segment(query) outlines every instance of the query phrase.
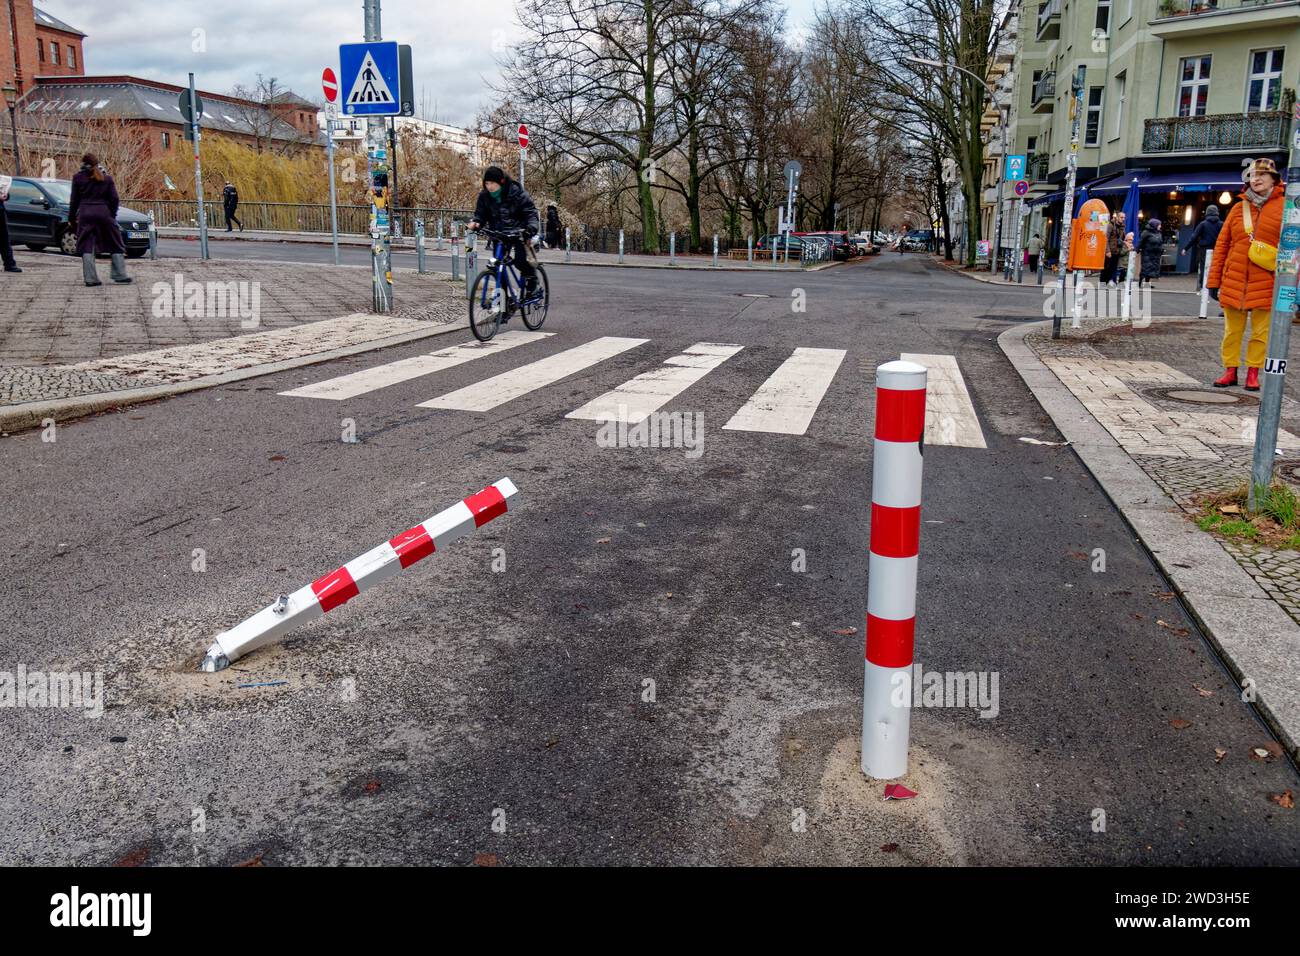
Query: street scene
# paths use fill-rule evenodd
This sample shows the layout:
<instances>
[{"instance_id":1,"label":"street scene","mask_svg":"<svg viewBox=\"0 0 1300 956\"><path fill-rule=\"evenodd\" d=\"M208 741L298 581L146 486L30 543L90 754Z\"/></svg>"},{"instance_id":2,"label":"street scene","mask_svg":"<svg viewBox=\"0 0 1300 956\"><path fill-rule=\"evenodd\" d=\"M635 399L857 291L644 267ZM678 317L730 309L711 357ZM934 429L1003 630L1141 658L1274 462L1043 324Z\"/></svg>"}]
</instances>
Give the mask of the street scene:
<instances>
[{"instance_id":1,"label":"street scene","mask_svg":"<svg viewBox=\"0 0 1300 956\"><path fill-rule=\"evenodd\" d=\"M277 31L272 8L244 9L229 26L182 2L141 51L92 3L47 0L9 4L0 291L0 567L9 597L0 634L0 864L49 871L37 923L151 930L137 910L110 924L90 891L124 868L691 866L1093 869L1095 925L1239 932L1281 918L1247 891L1246 867L1289 878L1300 861L1300 394L1286 375L1300 261L1300 64L1283 58L1300 21L1297 3L881 1L490 4L440 34L418 3L334 5L281 56L275 37L237 47L245 30Z\"/></svg>"}]
</instances>

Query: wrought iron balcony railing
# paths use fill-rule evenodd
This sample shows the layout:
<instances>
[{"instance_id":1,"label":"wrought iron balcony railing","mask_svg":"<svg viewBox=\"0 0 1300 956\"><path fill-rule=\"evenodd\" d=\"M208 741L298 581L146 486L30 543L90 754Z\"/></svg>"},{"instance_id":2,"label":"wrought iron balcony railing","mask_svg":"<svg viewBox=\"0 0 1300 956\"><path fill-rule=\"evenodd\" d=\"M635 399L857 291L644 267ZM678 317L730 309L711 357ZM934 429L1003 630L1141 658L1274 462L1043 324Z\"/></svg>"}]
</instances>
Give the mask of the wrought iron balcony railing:
<instances>
[{"instance_id":1,"label":"wrought iron balcony railing","mask_svg":"<svg viewBox=\"0 0 1300 956\"><path fill-rule=\"evenodd\" d=\"M1282 150L1287 148L1286 138L1289 116L1284 110L1246 113L1220 114L1192 117L1149 118L1144 122L1143 153L1251 150Z\"/></svg>"}]
</instances>

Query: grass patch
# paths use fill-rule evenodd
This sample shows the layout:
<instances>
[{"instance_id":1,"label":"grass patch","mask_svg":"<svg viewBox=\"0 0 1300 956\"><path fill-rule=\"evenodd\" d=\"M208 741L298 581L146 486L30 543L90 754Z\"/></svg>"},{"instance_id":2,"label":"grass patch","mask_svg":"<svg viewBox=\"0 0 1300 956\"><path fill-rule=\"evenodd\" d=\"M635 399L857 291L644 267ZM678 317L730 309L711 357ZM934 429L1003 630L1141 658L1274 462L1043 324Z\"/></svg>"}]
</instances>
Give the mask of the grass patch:
<instances>
[{"instance_id":1,"label":"grass patch","mask_svg":"<svg viewBox=\"0 0 1300 956\"><path fill-rule=\"evenodd\" d=\"M1198 501L1201 510L1194 519L1200 529L1225 538L1250 540L1273 548L1300 550L1300 499L1289 485L1279 482L1257 493L1256 509L1252 514L1248 507L1249 484L1243 483L1231 489L1204 496Z\"/></svg>"}]
</instances>

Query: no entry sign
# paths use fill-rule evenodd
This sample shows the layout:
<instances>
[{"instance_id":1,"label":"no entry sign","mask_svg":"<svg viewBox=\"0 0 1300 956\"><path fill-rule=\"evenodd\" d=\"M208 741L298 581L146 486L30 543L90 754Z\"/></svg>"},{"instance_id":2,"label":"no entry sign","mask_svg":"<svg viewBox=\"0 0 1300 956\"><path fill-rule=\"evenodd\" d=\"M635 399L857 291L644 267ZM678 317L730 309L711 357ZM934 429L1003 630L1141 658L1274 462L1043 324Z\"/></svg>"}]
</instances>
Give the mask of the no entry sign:
<instances>
[{"instance_id":1,"label":"no entry sign","mask_svg":"<svg viewBox=\"0 0 1300 956\"><path fill-rule=\"evenodd\" d=\"M338 82L335 72L330 68L325 68L322 75L322 88L325 99L330 103L335 103L338 91Z\"/></svg>"},{"instance_id":2,"label":"no entry sign","mask_svg":"<svg viewBox=\"0 0 1300 956\"><path fill-rule=\"evenodd\" d=\"M518 127L518 141L520 149L525 149L528 147L529 139L529 132L527 126L521 122Z\"/></svg>"}]
</instances>

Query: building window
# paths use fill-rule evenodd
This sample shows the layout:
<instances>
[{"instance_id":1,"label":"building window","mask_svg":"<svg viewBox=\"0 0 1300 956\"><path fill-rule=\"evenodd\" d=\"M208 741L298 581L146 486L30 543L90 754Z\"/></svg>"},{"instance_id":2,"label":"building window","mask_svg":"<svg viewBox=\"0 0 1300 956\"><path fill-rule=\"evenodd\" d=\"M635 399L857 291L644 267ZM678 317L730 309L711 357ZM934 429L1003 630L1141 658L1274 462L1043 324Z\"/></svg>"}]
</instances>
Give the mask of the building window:
<instances>
[{"instance_id":1,"label":"building window","mask_svg":"<svg viewBox=\"0 0 1300 956\"><path fill-rule=\"evenodd\" d=\"M55 41L50 41L50 57L52 65L58 65L60 62L60 45Z\"/></svg>"},{"instance_id":2,"label":"building window","mask_svg":"<svg viewBox=\"0 0 1300 956\"><path fill-rule=\"evenodd\" d=\"M1110 28L1111 0L1098 0L1096 11L1095 24L1095 29L1102 31L1103 35L1109 36Z\"/></svg>"},{"instance_id":3,"label":"building window","mask_svg":"<svg viewBox=\"0 0 1300 956\"><path fill-rule=\"evenodd\" d=\"M38 58L40 63L44 63L46 58L45 55L45 49L44 42L38 40Z\"/></svg>"},{"instance_id":4,"label":"building window","mask_svg":"<svg viewBox=\"0 0 1300 956\"><path fill-rule=\"evenodd\" d=\"M1126 95L1126 70L1116 75L1116 85L1117 103L1114 120L1113 138L1121 137Z\"/></svg>"},{"instance_id":5,"label":"building window","mask_svg":"<svg viewBox=\"0 0 1300 956\"><path fill-rule=\"evenodd\" d=\"M1252 51L1250 55L1250 72L1248 78L1246 112L1252 112L1277 109L1279 104L1283 63L1283 48Z\"/></svg>"},{"instance_id":6,"label":"building window","mask_svg":"<svg viewBox=\"0 0 1300 956\"><path fill-rule=\"evenodd\" d=\"M1210 81L1211 55L1181 58L1180 63L1180 82L1178 94L1178 116L1183 117L1202 116L1206 114L1207 103Z\"/></svg>"},{"instance_id":7,"label":"building window","mask_svg":"<svg viewBox=\"0 0 1300 956\"><path fill-rule=\"evenodd\" d=\"M1104 86L1094 86L1089 88L1088 93L1085 135L1085 146L1098 146L1100 141L1104 93Z\"/></svg>"},{"instance_id":8,"label":"building window","mask_svg":"<svg viewBox=\"0 0 1300 956\"><path fill-rule=\"evenodd\" d=\"M162 147L164 150L171 149L171 135L169 131L162 131L161 135Z\"/></svg>"},{"instance_id":9,"label":"building window","mask_svg":"<svg viewBox=\"0 0 1300 956\"><path fill-rule=\"evenodd\" d=\"M68 52L67 61L68 66L73 69L77 69L77 59L75 46L69 45L67 49Z\"/></svg>"}]
</instances>

